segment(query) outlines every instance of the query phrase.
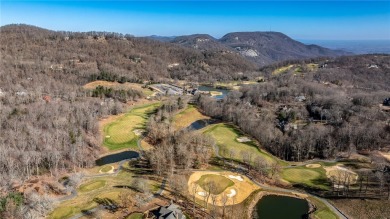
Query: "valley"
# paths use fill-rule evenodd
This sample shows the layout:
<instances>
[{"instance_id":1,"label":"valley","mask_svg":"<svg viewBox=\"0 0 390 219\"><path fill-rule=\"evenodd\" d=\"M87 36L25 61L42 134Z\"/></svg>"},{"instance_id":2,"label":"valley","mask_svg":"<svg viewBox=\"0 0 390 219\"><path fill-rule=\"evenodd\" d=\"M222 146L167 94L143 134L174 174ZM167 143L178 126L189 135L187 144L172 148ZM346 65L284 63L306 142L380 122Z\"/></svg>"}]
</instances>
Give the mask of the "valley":
<instances>
[{"instance_id":1,"label":"valley","mask_svg":"<svg viewBox=\"0 0 390 219\"><path fill-rule=\"evenodd\" d=\"M385 218L389 215L390 183L390 138L389 89L390 55L382 54L350 56L350 54L301 44L280 33L270 32L230 33L218 40L206 35L178 36L169 42L111 33L64 33L26 25L1 26L0 113L0 218L22 218L29 214L33 218L156 218L163 211L179 218L261 218L284 213L295 218L303 217L320 219L367 218ZM282 210L287 205L297 206L288 209ZM260 54L260 46L266 52Z\"/></svg>"}]
</instances>

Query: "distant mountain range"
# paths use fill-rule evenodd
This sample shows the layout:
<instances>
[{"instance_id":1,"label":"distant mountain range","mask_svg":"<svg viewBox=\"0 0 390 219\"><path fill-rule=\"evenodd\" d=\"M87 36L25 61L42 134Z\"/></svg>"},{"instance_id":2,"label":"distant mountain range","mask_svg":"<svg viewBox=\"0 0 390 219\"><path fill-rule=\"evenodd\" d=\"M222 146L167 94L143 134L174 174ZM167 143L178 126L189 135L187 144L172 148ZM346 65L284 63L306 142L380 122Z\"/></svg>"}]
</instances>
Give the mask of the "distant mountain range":
<instances>
[{"instance_id":1,"label":"distant mountain range","mask_svg":"<svg viewBox=\"0 0 390 219\"><path fill-rule=\"evenodd\" d=\"M390 54L390 39L388 40L302 40L300 41L306 44L314 44L322 46L327 48L341 50L354 53L355 54Z\"/></svg>"},{"instance_id":2,"label":"distant mountain range","mask_svg":"<svg viewBox=\"0 0 390 219\"><path fill-rule=\"evenodd\" d=\"M316 45L307 45L292 39L283 33L275 32L232 32L234 33L229 33L218 39L206 34L197 34L184 36L170 37L152 36L148 38L161 41L173 43L179 45L204 51L208 51L226 53L236 53L261 66L284 60L320 57L333 57L345 55L351 55L352 53L341 50L333 50Z\"/></svg>"},{"instance_id":3,"label":"distant mountain range","mask_svg":"<svg viewBox=\"0 0 390 219\"><path fill-rule=\"evenodd\" d=\"M20 24L22 25L8 25L0 27L0 56L1 64L9 64L16 60L24 64L26 69L35 66L43 72L48 72L52 69L81 76L87 81L91 77L102 72L115 73L115 77L130 81L149 80L158 81L168 78L193 81L211 81L244 80L261 75L260 67L270 64L292 59L296 60L321 57L334 57L348 54L347 52L327 49L316 45L305 45L281 33L273 32L240 32L227 34L220 39L204 34L198 34L186 36L168 37L156 36L146 37L136 37L126 34L106 32L79 32L53 31L33 26Z\"/></svg>"}]
</instances>

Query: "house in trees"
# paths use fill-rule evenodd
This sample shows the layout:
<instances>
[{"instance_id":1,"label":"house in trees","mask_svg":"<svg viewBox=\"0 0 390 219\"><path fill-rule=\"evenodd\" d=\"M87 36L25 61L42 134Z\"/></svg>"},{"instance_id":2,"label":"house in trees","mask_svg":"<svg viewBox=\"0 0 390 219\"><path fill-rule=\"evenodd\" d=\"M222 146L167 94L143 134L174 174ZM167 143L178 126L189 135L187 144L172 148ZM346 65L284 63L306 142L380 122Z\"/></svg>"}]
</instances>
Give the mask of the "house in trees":
<instances>
[{"instance_id":1,"label":"house in trees","mask_svg":"<svg viewBox=\"0 0 390 219\"><path fill-rule=\"evenodd\" d=\"M383 102L383 105L386 106L390 106L390 98L386 98Z\"/></svg>"},{"instance_id":2,"label":"house in trees","mask_svg":"<svg viewBox=\"0 0 390 219\"><path fill-rule=\"evenodd\" d=\"M300 95L300 96L295 97L295 101L299 102L303 102L306 101L306 97L304 95Z\"/></svg>"},{"instance_id":3,"label":"house in trees","mask_svg":"<svg viewBox=\"0 0 390 219\"><path fill-rule=\"evenodd\" d=\"M164 207L165 206L160 207L152 212L152 215L153 214L151 218L160 219L186 219L186 217L179 208L179 206L172 203L168 206Z\"/></svg>"},{"instance_id":4,"label":"house in trees","mask_svg":"<svg viewBox=\"0 0 390 219\"><path fill-rule=\"evenodd\" d=\"M368 67L369 69L374 68L378 69L379 68L378 65L374 64L370 64Z\"/></svg>"}]
</instances>

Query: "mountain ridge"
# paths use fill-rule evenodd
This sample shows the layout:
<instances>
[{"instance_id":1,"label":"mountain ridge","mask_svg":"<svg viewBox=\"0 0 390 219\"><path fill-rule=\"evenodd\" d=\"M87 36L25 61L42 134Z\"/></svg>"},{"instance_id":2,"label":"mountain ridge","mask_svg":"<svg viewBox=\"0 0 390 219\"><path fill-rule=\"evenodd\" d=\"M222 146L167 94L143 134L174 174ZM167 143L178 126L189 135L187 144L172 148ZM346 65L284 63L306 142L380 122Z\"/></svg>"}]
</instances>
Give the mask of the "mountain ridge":
<instances>
[{"instance_id":1,"label":"mountain ridge","mask_svg":"<svg viewBox=\"0 0 390 219\"><path fill-rule=\"evenodd\" d=\"M228 33L218 39L206 34L196 34L183 36L179 36L170 41L172 43L187 47L198 49L204 51L215 51L234 52L257 64L257 65L262 66L276 62L292 59L310 58L321 57L334 57L353 54L351 53L340 50L333 50L313 44L311 45L306 45L289 37L281 32L259 31L253 32L234 32Z\"/></svg>"},{"instance_id":2,"label":"mountain ridge","mask_svg":"<svg viewBox=\"0 0 390 219\"><path fill-rule=\"evenodd\" d=\"M24 65L31 63L37 63L42 72L50 72L53 67L62 72L82 76L87 81L89 77L100 72L108 72L115 73L118 78L124 77L131 81L146 80L158 81L167 78L180 79L186 79L194 81L223 80L228 80L258 75L258 69L255 64L234 53L225 54L198 50L184 47L175 44L158 41L143 37L135 37L129 34L124 35L119 33L90 31L86 32L54 31L30 25L20 24L16 25L8 25L0 27L0 41L1 57L5 63L13 63L15 58Z\"/></svg>"}]
</instances>

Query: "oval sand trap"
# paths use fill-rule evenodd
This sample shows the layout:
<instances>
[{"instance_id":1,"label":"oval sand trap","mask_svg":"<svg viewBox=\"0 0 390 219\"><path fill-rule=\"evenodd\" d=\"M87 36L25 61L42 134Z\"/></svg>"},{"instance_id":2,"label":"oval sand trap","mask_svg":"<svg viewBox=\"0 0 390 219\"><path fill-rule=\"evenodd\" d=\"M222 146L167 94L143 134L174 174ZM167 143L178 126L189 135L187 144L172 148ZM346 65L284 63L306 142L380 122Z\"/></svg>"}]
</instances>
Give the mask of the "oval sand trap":
<instances>
[{"instance_id":1,"label":"oval sand trap","mask_svg":"<svg viewBox=\"0 0 390 219\"><path fill-rule=\"evenodd\" d=\"M250 142L251 142L251 139L245 136L237 138L237 141L241 143Z\"/></svg>"},{"instance_id":2,"label":"oval sand trap","mask_svg":"<svg viewBox=\"0 0 390 219\"><path fill-rule=\"evenodd\" d=\"M205 197L206 195L206 193L201 191L201 192L196 193L200 196Z\"/></svg>"},{"instance_id":3,"label":"oval sand trap","mask_svg":"<svg viewBox=\"0 0 390 219\"><path fill-rule=\"evenodd\" d=\"M311 168L319 168L322 166L319 164L307 164L306 167Z\"/></svg>"},{"instance_id":4,"label":"oval sand trap","mask_svg":"<svg viewBox=\"0 0 390 219\"><path fill-rule=\"evenodd\" d=\"M235 179L242 182L243 181L245 180L240 176L229 175L229 178L234 179Z\"/></svg>"}]
</instances>

